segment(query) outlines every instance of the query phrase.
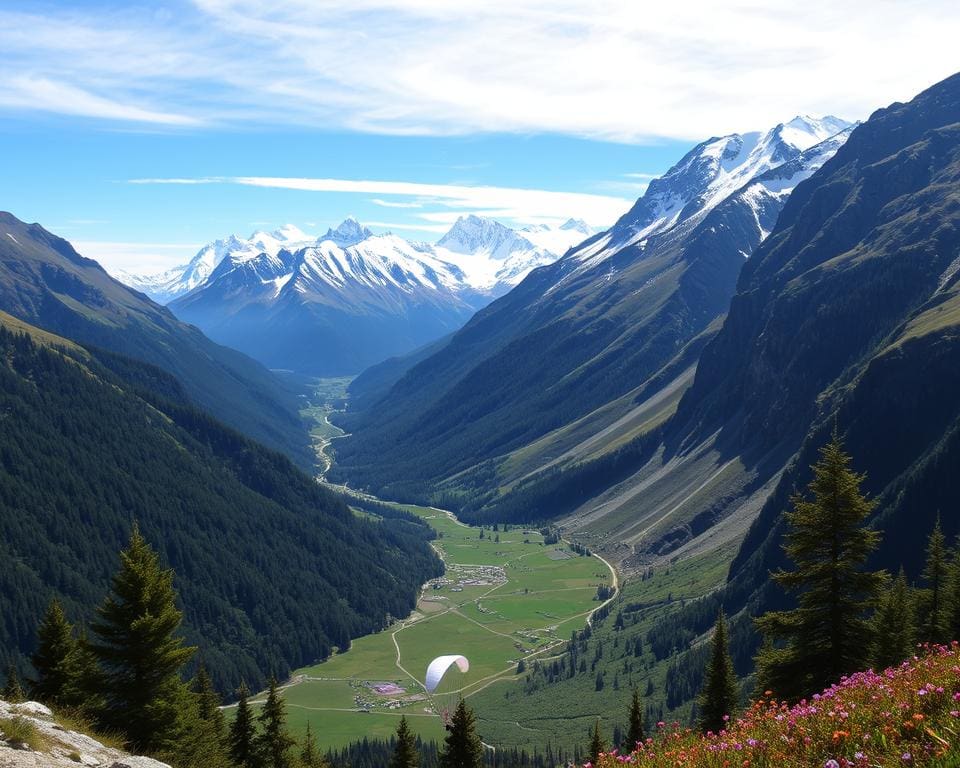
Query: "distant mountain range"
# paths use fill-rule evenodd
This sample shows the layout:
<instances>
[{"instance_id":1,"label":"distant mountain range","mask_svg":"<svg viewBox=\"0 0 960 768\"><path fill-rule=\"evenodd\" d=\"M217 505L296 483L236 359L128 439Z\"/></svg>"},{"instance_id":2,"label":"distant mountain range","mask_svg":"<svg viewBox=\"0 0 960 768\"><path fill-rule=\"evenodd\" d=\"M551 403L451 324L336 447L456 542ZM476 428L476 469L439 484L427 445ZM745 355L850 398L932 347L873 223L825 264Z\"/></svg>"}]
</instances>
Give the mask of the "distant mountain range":
<instances>
[{"instance_id":1,"label":"distant mountain range","mask_svg":"<svg viewBox=\"0 0 960 768\"><path fill-rule=\"evenodd\" d=\"M824 164L850 135L851 125L836 118L798 117L765 131L709 139L694 148L661 178L652 181L642 198L610 229L587 240L554 263L533 272L512 291L476 314L462 330L414 364L375 369L352 384L354 408L342 421L352 436L338 442L337 471L342 478L398 496L441 499L455 505L477 504L481 488L507 488L537 473L612 449L668 417L692 378L699 352L720 327L745 260L768 235L791 191Z\"/></svg>"},{"instance_id":2,"label":"distant mountain range","mask_svg":"<svg viewBox=\"0 0 960 768\"><path fill-rule=\"evenodd\" d=\"M516 231L488 218L461 217L436 245L409 241L392 234L376 235L352 218L316 239L291 226L269 233L257 232L244 241L234 236L206 245L188 265L152 278L121 276L129 284L159 299L171 299L170 308L180 318L198 326L213 339L243 351L271 367L324 376L356 373L373 364L412 350L460 328L476 310L511 288L537 267L552 263L560 254L592 233L582 221L569 220L559 228L542 226Z\"/></svg>"},{"instance_id":3,"label":"distant mountain range","mask_svg":"<svg viewBox=\"0 0 960 768\"><path fill-rule=\"evenodd\" d=\"M276 449L282 450L305 467L313 460L306 428L298 413L300 405L295 393L262 365L234 350L215 344L195 328L178 320L171 312L109 276L98 263L77 253L69 243L36 224L25 224L10 213L0 212L0 309L24 321L86 345L90 345L155 365L178 378L193 401L230 425Z\"/></svg>"}]
</instances>

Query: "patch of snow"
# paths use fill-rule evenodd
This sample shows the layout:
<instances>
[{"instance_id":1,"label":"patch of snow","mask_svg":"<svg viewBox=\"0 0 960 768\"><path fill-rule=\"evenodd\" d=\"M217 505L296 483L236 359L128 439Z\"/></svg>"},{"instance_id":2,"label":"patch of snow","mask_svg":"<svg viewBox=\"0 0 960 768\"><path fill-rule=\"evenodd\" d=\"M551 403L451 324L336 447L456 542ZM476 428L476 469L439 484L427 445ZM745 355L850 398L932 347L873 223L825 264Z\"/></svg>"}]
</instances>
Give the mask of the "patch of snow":
<instances>
[{"instance_id":1,"label":"patch of snow","mask_svg":"<svg viewBox=\"0 0 960 768\"><path fill-rule=\"evenodd\" d=\"M18 245L20 245L14 235L10 233L6 233L9 238Z\"/></svg>"}]
</instances>

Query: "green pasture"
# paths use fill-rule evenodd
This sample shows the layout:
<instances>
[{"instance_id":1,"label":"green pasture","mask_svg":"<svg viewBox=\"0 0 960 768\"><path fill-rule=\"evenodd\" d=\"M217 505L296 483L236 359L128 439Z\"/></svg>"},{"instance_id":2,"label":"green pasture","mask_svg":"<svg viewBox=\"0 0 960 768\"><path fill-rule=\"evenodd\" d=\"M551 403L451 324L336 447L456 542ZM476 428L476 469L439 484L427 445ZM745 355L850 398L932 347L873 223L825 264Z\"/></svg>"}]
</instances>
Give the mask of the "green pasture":
<instances>
[{"instance_id":1,"label":"green pasture","mask_svg":"<svg viewBox=\"0 0 960 768\"><path fill-rule=\"evenodd\" d=\"M454 582L425 588L415 614L385 630L354 640L349 651L296 671L283 691L291 732L300 737L308 723L322 748L341 746L364 737L390 737L401 714L407 715L411 728L425 739L441 739L443 734L439 713L454 706L458 697L476 695L502 680L514 680L517 661L552 654L573 628L583 627L590 612L600 605L595 599L598 585L611 583L608 568L597 558L578 556L563 543L544 546L541 533L519 527L496 531L465 526L439 510L414 506L403 507L425 519L439 534L434 544L447 564L446 578ZM436 655L462 653L471 661L469 673L452 668L433 695L427 696L421 684L428 664ZM373 684L390 682L405 689L403 694L381 696L372 691ZM467 579L485 582L478 584L455 583Z\"/></svg>"}]
</instances>

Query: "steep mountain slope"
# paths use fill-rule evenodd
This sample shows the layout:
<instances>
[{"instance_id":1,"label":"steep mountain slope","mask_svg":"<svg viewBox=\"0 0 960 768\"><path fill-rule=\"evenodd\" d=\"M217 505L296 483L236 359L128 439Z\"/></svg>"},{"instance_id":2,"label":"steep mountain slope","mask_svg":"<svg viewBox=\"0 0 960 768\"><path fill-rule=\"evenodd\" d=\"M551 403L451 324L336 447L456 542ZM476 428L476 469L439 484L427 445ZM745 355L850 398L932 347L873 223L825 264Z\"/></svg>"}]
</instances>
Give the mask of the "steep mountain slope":
<instances>
[{"instance_id":1,"label":"steep mountain slope","mask_svg":"<svg viewBox=\"0 0 960 768\"><path fill-rule=\"evenodd\" d=\"M68 242L44 230L39 224L27 225L8 213L0 213L0 309L28 322L87 345L94 345L157 365L179 379L195 402L222 420L307 465L310 460L306 431L297 413L297 398L262 366L238 352L214 344L198 330L177 320L170 312L110 277L97 263L78 254Z\"/></svg>"},{"instance_id":2,"label":"steep mountain slope","mask_svg":"<svg viewBox=\"0 0 960 768\"><path fill-rule=\"evenodd\" d=\"M271 367L322 375L352 374L392 356L403 354L458 329L476 310L513 285L536 266L556 260L556 256L498 222L471 216L461 218L438 244L412 243L392 234L376 236L352 219L313 243L279 246L279 238L273 243L244 243L243 248L229 250L204 283L169 305L180 318L197 325L215 339L248 353ZM557 238L555 230L539 229L535 235L557 241L581 237L580 223L573 222Z\"/></svg>"},{"instance_id":3,"label":"steep mountain slope","mask_svg":"<svg viewBox=\"0 0 960 768\"><path fill-rule=\"evenodd\" d=\"M597 543L627 543L620 557L680 557L747 536L731 571L731 589L743 597L759 590L781 557L779 520L791 491L807 484L809 467L834 424L841 430L859 471L867 471L867 489L881 500L877 524L888 532L879 561L895 569L901 560L915 574L922 541L939 509L948 534L960 529L960 520L947 513L960 499L955 473L960 431L960 327L960 233L960 75L931 88L909 103L879 111L808 181L791 195L773 232L746 263L722 330L703 349L693 382L668 425L608 456L530 479L477 514L503 518L560 516L568 530L582 530Z\"/></svg>"},{"instance_id":4,"label":"steep mountain slope","mask_svg":"<svg viewBox=\"0 0 960 768\"><path fill-rule=\"evenodd\" d=\"M334 646L345 647L352 637L384 627L388 616L404 615L412 609L422 581L438 573L441 565L428 546L429 529L399 519L373 522L356 517L339 497L325 490L283 456L266 449L193 408L177 382L157 368L101 350L82 348L0 313L0 513L0 663L17 663L23 671L35 643L34 632L51 596L60 597L73 621L88 620L105 594L133 520L176 573L176 585L184 608L186 638L201 647L203 659L222 691L231 690L242 680L258 688L271 671L277 674L328 655Z\"/></svg>"},{"instance_id":5,"label":"steep mountain slope","mask_svg":"<svg viewBox=\"0 0 960 768\"><path fill-rule=\"evenodd\" d=\"M207 280L219 263L230 253L246 253L252 256L262 252L275 253L282 248L294 248L299 244L306 244L313 239L292 225L288 225L272 233L255 232L245 241L234 235L207 244L186 264L175 267L162 273L151 275L140 275L118 270L113 276L123 283L145 294L158 303L165 304L195 288Z\"/></svg>"},{"instance_id":6,"label":"steep mountain slope","mask_svg":"<svg viewBox=\"0 0 960 768\"><path fill-rule=\"evenodd\" d=\"M825 139L830 130L847 125L832 118L822 121L799 118L765 132L711 139L694 148L662 178L652 182L644 196L610 230L590 238L555 263L536 270L508 294L477 314L445 347L405 372L374 404L343 418L351 437L338 442L338 471L342 477L396 494L427 495L440 484L462 502L474 495L472 488L492 484L507 487L538 470L553 466L557 458L612 427L622 441L659 423L670 413L689 381L699 350L715 331L731 297L744 259L772 228L790 190L822 164L846 138L848 130ZM354 386L371 402L368 382L361 376ZM652 396L656 409L643 406Z\"/></svg>"}]
</instances>

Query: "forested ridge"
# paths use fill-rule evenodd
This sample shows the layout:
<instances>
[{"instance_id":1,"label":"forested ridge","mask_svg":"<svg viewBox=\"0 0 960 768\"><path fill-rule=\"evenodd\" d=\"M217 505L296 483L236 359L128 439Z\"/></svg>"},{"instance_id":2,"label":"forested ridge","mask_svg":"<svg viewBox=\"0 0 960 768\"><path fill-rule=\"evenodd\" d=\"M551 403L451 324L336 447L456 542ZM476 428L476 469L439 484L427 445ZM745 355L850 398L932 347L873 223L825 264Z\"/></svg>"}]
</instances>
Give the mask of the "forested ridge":
<instances>
[{"instance_id":1,"label":"forested ridge","mask_svg":"<svg viewBox=\"0 0 960 768\"><path fill-rule=\"evenodd\" d=\"M174 378L151 366L98 350L38 343L29 335L0 328L0 562L0 663L12 662L26 672L26 657L35 645L35 629L51 597L60 598L70 619L84 624L106 590L115 559L135 520L175 572L185 614L185 638L199 647L216 687L231 692L242 679L258 689L271 672L282 678L291 668L322 658L354 637L383 628L390 617L406 615L414 606L420 584L443 569L427 543L431 530L405 519L369 521L354 516L341 498L319 486L285 457L260 446L193 407Z\"/></svg>"}]
</instances>

